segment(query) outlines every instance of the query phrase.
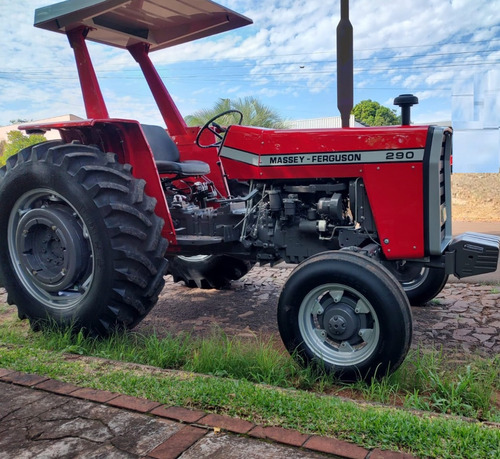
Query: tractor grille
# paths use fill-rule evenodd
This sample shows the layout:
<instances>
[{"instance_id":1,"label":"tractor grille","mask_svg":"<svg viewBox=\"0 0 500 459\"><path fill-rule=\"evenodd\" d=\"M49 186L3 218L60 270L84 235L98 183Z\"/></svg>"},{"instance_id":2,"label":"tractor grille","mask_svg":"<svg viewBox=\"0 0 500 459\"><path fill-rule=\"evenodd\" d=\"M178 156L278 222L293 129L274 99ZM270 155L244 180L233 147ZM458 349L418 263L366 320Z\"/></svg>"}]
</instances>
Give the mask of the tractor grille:
<instances>
[{"instance_id":1,"label":"tractor grille","mask_svg":"<svg viewBox=\"0 0 500 459\"><path fill-rule=\"evenodd\" d=\"M451 208L448 208L448 204L451 204L449 196L451 189L451 146L452 142L451 133L445 131L443 137L439 167L440 193L439 191L440 201L440 217L441 241L445 240L446 236L446 225L449 219L451 222Z\"/></svg>"},{"instance_id":2,"label":"tractor grille","mask_svg":"<svg viewBox=\"0 0 500 459\"><path fill-rule=\"evenodd\" d=\"M429 140L425 158L425 162L424 167L426 179L426 201L427 205L426 214L426 231L427 253L430 255L441 255L451 240L451 166L452 144L452 133L451 129L440 127L429 127Z\"/></svg>"}]
</instances>

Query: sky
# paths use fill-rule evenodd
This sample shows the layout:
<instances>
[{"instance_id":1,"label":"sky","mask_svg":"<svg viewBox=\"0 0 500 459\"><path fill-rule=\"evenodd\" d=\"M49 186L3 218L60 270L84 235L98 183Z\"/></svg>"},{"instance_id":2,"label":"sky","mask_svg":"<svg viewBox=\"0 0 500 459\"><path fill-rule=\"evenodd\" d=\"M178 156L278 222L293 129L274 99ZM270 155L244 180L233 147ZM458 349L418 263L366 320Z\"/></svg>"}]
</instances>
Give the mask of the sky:
<instances>
[{"instance_id":1,"label":"sky","mask_svg":"<svg viewBox=\"0 0 500 459\"><path fill-rule=\"evenodd\" d=\"M224 5L253 19L253 25L208 38L152 53L151 57L184 117L202 108L209 108L220 98L256 97L288 120L337 116L335 30L339 20L340 0L218 0ZM354 103L370 98L392 109L395 96L404 93L414 93L419 99L419 105L413 108L412 121L419 123L451 120L453 107L463 94L459 90L453 103L454 88L468 88L477 78L500 70L500 0L399 0L395 2L376 2L372 0L350 0L350 17L354 30ZM69 114L86 117L72 52L64 35L33 28L34 8L51 4L55 0L0 0L0 127L15 119L34 120ZM89 47L108 108L109 116L136 119L144 123L164 124L135 63L126 51L91 43Z\"/></svg>"}]
</instances>

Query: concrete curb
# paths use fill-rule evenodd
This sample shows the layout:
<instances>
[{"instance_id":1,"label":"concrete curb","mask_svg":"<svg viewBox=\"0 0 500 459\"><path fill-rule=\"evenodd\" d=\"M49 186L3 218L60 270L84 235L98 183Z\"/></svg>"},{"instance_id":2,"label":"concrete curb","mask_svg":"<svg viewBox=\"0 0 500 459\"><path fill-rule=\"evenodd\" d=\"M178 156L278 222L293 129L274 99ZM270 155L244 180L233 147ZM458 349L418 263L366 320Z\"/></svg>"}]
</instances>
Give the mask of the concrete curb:
<instances>
[{"instance_id":1,"label":"concrete curb","mask_svg":"<svg viewBox=\"0 0 500 459\"><path fill-rule=\"evenodd\" d=\"M144 399L101 390L83 388L56 380L36 375L0 368L0 382L8 383L67 397L73 397L159 418L177 422L185 425L164 442L148 452L147 457L158 459L175 459L210 432L217 432L221 430L255 439L265 440L318 453L329 454L340 458L357 459L409 459L415 457L406 453L376 449L369 450L351 443L333 438L304 434L297 431L280 427L267 427L254 424L244 420L223 415L212 414L199 410L193 410L176 406L164 406L159 403Z\"/></svg>"}]
</instances>

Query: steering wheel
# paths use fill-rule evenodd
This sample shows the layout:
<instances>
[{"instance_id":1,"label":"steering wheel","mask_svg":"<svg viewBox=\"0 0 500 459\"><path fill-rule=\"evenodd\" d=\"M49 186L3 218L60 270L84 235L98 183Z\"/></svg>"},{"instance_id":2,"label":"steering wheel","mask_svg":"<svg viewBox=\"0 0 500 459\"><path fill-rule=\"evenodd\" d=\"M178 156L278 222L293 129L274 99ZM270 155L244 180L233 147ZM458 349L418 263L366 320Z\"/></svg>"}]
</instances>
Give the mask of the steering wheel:
<instances>
[{"instance_id":1,"label":"steering wheel","mask_svg":"<svg viewBox=\"0 0 500 459\"><path fill-rule=\"evenodd\" d=\"M196 140L196 145L201 148L206 148L219 147L225 137L221 134L227 131L229 128L218 125L215 121L220 118L231 113L239 114L239 120L237 124L241 125L243 119L243 115L241 111L232 109L220 113L213 117L205 123L198 133ZM219 139L216 142L209 145L204 145L200 143L200 139L203 134L207 130L211 132Z\"/></svg>"}]
</instances>

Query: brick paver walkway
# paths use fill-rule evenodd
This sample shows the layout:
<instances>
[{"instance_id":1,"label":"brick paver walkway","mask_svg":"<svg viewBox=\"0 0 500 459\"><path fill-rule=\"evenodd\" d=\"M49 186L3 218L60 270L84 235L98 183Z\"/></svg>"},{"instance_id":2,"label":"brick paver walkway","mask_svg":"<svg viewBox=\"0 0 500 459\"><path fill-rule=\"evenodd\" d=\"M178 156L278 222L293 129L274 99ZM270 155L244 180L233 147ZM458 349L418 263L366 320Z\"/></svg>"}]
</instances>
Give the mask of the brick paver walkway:
<instances>
[{"instance_id":1,"label":"brick paver walkway","mask_svg":"<svg viewBox=\"0 0 500 459\"><path fill-rule=\"evenodd\" d=\"M185 459L198 459L206 457L230 459L286 459L305 458L318 459L325 457L372 459L411 458L410 455L376 449L370 451L354 444L332 438L305 435L298 432L277 427L263 427L244 420L177 407L167 407L151 401L104 391L82 388L36 375L21 373L0 368L0 455L3 459L38 458L93 458L97 457L173 459L181 456Z\"/></svg>"}]
</instances>

